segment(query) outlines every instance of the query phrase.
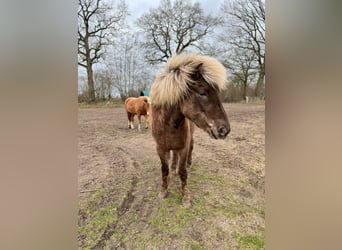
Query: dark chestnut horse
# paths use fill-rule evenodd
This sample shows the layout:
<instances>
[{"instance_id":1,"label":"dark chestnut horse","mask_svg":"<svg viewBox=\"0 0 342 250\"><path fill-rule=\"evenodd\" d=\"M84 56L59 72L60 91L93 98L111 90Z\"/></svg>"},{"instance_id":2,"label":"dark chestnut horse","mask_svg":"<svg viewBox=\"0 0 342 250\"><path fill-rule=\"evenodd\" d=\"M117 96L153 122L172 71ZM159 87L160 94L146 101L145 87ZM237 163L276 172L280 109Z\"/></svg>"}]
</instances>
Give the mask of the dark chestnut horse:
<instances>
[{"instance_id":1,"label":"dark chestnut horse","mask_svg":"<svg viewBox=\"0 0 342 250\"><path fill-rule=\"evenodd\" d=\"M141 116L145 116L145 128L148 128L149 119L150 111L150 104L149 97L143 96L139 96L141 97L130 97L125 100L125 106L128 119L128 128L130 128L134 129L134 116L137 115L138 119L138 130L141 131Z\"/></svg>"},{"instance_id":2,"label":"dark chestnut horse","mask_svg":"<svg viewBox=\"0 0 342 250\"><path fill-rule=\"evenodd\" d=\"M172 152L173 158L171 162L171 169L174 170L178 167L178 173L181 180L181 186L183 198L182 202L184 207L190 207L191 205L189 193L187 189L187 168L191 163L193 144L194 143L193 136L195 125L208 133L213 139L224 139L230 131L230 126L227 115L219 98L219 91L224 88L226 79L226 71L222 64L212 58L200 55L176 55L169 60L164 71L158 74L152 86L150 94L152 102L152 134L156 143L156 149L161 161L162 179L162 187L158 197L162 199L167 196L169 180L169 168L170 152Z\"/></svg>"}]
</instances>

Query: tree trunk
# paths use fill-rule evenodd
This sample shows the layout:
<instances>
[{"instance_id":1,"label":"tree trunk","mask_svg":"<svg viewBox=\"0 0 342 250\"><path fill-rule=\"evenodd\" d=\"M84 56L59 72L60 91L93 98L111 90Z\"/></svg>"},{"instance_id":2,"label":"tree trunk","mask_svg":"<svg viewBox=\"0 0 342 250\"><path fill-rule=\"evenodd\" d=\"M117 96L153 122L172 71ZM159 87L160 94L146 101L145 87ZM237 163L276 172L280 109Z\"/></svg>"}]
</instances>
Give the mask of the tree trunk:
<instances>
[{"instance_id":1,"label":"tree trunk","mask_svg":"<svg viewBox=\"0 0 342 250\"><path fill-rule=\"evenodd\" d=\"M256 84L255 91L254 89L255 96L259 97L263 94L262 92L262 88L264 84L265 72L265 66L264 64L260 67L258 79Z\"/></svg>"},{"instance_id":2,"label":"tree trunk","mask_svg":"<svg viewBox=\"0 0 342 250\"><path fill-rule=\"evenodd\" d=\"M94 102L95 100L95 93L94 86L93 73L92 66L89 62L89 64L87 64L87 69L88 85L88 96L89 102Z\"/></svg>"},{"instance_id":3,"label":"tree trunk","mask_svg":"<svg viewBox=\"0 0 342 250\"><path fill-rule=\"evenodd\" d=\"M245 100L247 95L247 81L243 83L243 100Z\"/></svg>"}]
</instances>

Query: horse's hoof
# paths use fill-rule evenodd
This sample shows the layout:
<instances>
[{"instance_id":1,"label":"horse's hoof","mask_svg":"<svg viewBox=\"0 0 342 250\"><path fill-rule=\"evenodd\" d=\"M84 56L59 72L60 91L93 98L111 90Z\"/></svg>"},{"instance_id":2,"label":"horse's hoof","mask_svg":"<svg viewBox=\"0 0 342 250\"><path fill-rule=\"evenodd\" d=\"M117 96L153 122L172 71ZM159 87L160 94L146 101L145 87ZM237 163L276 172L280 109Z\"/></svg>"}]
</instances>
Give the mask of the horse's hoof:
<instances>
[{"instance_id":1,"label":"horse's hoof","mask_svg":"<svg viewBox=\"0 0 342 250\"><path fill-rule=\"evenodd\" d=\"M158 198L161 199L165 199L167 196L167 191L162 191L158 194Z\"/></svg>"},{"instance_id":2,"label":"horse's hoof","mask_svg":"<svg viewBox=\"0 0 342 250\"><path fill-rule=\"evenodd\" d=\"M183 197L182 203L183 207L188 208L192 207L191 206L191 202L189 197Z\"/></svg>"}]
</instances>

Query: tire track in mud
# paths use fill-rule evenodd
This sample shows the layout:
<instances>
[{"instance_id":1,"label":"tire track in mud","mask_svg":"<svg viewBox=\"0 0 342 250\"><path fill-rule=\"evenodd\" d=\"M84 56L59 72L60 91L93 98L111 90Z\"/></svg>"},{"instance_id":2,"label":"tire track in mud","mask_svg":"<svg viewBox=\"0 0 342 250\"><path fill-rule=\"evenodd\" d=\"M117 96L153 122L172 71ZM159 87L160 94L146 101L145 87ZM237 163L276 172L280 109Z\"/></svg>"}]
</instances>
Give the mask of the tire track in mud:
<instances>
[{"instance_id":1,"label":"tire track in mud","mask_svg":"<svg viewBox=\"0 0 342 250\"><path fill-rule=\"evenodd\" d=\"M117 226L117 224L120 220L120 217L127 213L131 208L133 201L134 203L135 197L134 192L136 191L136 187L138 182L138 177L134 175L131 179L132 180L130 188L127 192L124 199L118 207L117 210L118 219L112 224L108 225L102 234L99 241L97 242L95 246L90 249L103 249L106 245L106 241L109 240L114 233ZM124 166L126 170L130 170L139 168L140 164L132 157L131 157L129 153L121 147L116 147L117 152L120 152L121 159L126 159ZM124 157L121 156L124 155Z\"/></svg>"},{"instance_id":2,"label":"tire track in mud","mask_svg":"<svg viewBox=\"0 0 342 250\"><path fill-rule=\"evenodd\" d=\"M135 197L133 194L133 193L135 190L137 182L137 178L138 177L134 176L132 181L132 185L130 189L127 193L127 194L121 204L118 208L117 210L118 214L118 216L121 216L125 214L130 208L135 198Z\"/></svg>"},{"instance_id":3,"label":"tire track in mud","mask_svg":"<svg viewBox=\"0 0 342 250\"><path fill-rule=\"evenodd\" d=\"M141 165L132 157L131 157L129 153L121 147L117 147L116 149L120 151L122 153L128 157L124 158L127 159L128 163L128 168L134 172L134 174L131 179L132 180L130 189L128 190L126 195L124 199L118 208L118 216L121 216L125 214L130 208L135 198L133 194L136 188L137 182L138 182L138 178L135 174L135 173Z\"/></svg>"},{"instance_id":4,"label":"tire track in mud","mask_svg":"<svg viewBox=\"0 0 342 250\"><path fill-rule=\"evenodd\" d=\"M119 207L117 209L118 219L131 209L130 208L135 198L133 194L135 190L137 182L137 177L133 177L132 185L126 196ZM90 249L102 249L106 246L106 241L110 239L111 237L115 232L116 227L119 220L116 220L115 223L108 225L107 226L96 245Z\"/></svg>"}]
</instances>

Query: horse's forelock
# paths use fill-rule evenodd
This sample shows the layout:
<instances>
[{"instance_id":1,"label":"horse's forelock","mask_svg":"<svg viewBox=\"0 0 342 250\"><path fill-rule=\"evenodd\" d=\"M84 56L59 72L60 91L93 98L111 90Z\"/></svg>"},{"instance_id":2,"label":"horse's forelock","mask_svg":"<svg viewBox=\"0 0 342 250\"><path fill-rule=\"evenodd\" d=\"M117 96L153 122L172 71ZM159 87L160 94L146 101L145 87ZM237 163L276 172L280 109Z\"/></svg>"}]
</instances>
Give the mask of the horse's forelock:
<instances>
[{"instance_id":1,"label":"horse's forelock","mask_svg":"<svg viewBox=\"0 0 342 250\"><path fill-rule=\"evenodd\" d=\"M226 80L226 70L223 65L216 60L207 56L197 55L178 55L170 58L163 73L158 74L151 88L151 97L154 105L159 106L167 105L171 106L176 104L187 96L189 89L188 85L194 82L193 75L199 72L201 74L205 81L213 87L220 90L224 88Z\"/></svg>"}]
</instances>

